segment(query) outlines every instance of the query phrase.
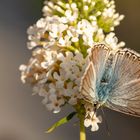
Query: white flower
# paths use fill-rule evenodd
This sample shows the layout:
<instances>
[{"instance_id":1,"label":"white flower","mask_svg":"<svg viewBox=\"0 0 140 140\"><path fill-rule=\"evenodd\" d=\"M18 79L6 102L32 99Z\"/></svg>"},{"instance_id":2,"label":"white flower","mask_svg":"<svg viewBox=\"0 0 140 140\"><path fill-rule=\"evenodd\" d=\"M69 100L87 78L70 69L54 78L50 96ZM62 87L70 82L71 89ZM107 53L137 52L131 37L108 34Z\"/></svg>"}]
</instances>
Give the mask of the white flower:
<instances>
[{"instance_id":1,"label":"white flower","mask_svg":"<svg viewBox=\"0 0 140 140\"><path fill-rule=\"evenodd\" d=\"M54 6L53 2L49 1L45 1L44 3L45 5L42 10L44 14L44 16L49 16L53 14L53 10L52 10Z\"/></svg>"},{"instance_id":2,"label":"white flower","mask_svg":"<svg viewBox=\"0 0 140 140\"><path fill-rule=\"evenodd\" d=\"M86 113L84 123L85 127L90 127L91 125L91 131L97 131L99 128L98 123L101 123L102 122L102 118L100 117L101 116L97 117L95 111L94 113L94 108L92 104L87 103L84 105Z\"/></svg>"},{"instance_id":3,"label":"white flower","mask_svg":"<svg viewBox=\"0 0 140 140\"><path fill-rule=\"evenodd\" d=\"M121 47L125 46L125 43L124 42L120 42L118 45L118 38L114 35L116 34L112 32L108 34L105 39L105 43L109 46L114 50L116 50Z\"/></svg>"},{"instance_id":4,"label":"white flower","mask_svg":"<svg viewBox=\"0 0 140 140\"><path fill-rule=\"evenodd\" d=\"M90 103L86 103L84 106L87 116L89 112L93 112L94 110L93 104L92 106Z\"/></svg>"},{"instance_id":5,"label":"white flower","mask_svg":"<svg viewBox=\"0 0 140 140\"><path fill-rule=\"evenodd\" d=\"M78 34L81 34L83 38L84 42L84 44L89 46L93 46L94 41L93 40L93 35L97 30L98 26L97 28L97 25L93 26L90 22L84 19L81 20L83 21L78 22L77 29Z\"/></svg>"},{"instance_id":6,"label":"white flower","mask_svg":"<svg viewBox=\"0 0 140 140\"><path fill-rule=\"evenodd\" d=\"M72 22L76 21L78 17L78 9L76 3L72 3L71 5L67 5L67 11L66 9L65 14L67 21Z\"/></svg>"},{"instance_id":7,"label":"white flower","mask_svg":"<svg viewBox=\"0 0 140 140\"><path fill-rule=\"evenodd\" d=\"M96 34L96 38L97 42L102 42L104 40L105 36L102 29L101 28L99 29L98 30Z\"/></svg>"},{"instance_id":8,"label":"white flower","mask_svg":"<svg viewBox=\"0 0 140 140\"><path fill-rule=\"evenodd\" d=\"M41 61L41 67L45 69L49 69L50 67L54 65L57 60L57 55L55 51L46 51L45 49L44 54L41 55L45 58L44 59L42 63Z\"/></svg>"},{"instance_id":9,"label":"white flower","mask_svg":"<svg viewBox=\"0 0 140 140\"><path fill-rule=\"evenodd\" d=\"M37 21L36 26L38 28L43 28L41 29L46 28L46 19L45 18L41 18L41 19Z\"/></svg>"},{"instance_id":10,"label":"white flower","mask_svg":"<svg viewBox=\"0 0 140 140\"><path fill-rule=\"evenodd\" d=\"M89 8L86 4L83 9L83 10L88 11L89 9Z\"/></svg>"},{"instance_id":11,"label":"white flower","mask_svg":"<svg viewBox=\"0 0 140 140\"><path fill-rule=\"evenodd\" d=\"M28 48L31 49L37 46L42 46L46 48L55 45L58 39L56 38L61 38L63 36L63 32L68 28L68 25L64 24L61 22L61 18L57 16L51 16L53 17L40 18L42 19L38 20L36 24L28 28L27 32L28 34L28 38L30 42L28 42Z\"/></svg>"},{"instance_id":12,"label":"white flower","mask_svg":"<svg viewBox=\"0 0 140 140\"><path fill-rule=\"evenodd\" d=\"M58 60L62 61L62 63L60 64L60 68L61 67L68 70L70 69L74 62L75 61L72 61L74 56L72 52L66 52L66 56L64 56L61 52L58 56Z\"/></svg>"},{"instance_id":13,"label":"white flower","mask_svg":"<svg viewBox=\"0 0 140 140\"><path fill-rule=\"evenodd\" d=\"M72 105L76 105L79 98L80 100L82 97L80 93L78 92L77 91L78 91L76 86L75 89L76 87L76 92L75 92L71 95L69 100L68 103Z\"/></svg>"},{"instance_id":14,"label":"white flower","mask_svg":"<svg viewBox=\"0 0 140 140\"><path fill-rule=\"evenodd\" d=\"M77 98L78 100L77 95L76 92L74 95L73 93L68 102L68 103L72 105L76 105L77 103Z\"/></svg>"},{"instance_id":15,"label":"white flower","mask_svg":"<svg viewBox=\"0 0 140 140\"><path fill-rule=\"evenodd\" d=\"M76 85L80 85L80 80L83 74L87 64L87 59L84 59L82 54L80 52L75 53L75 55L71 52L66 52L66 56L62 55L64 54L59 54L58 60L60 60L63 62L60 65L60 66L66 73L65 77L70 77L68 78L72 81L76 81L75 82Z\"/></svg>"},{"instance_id":16,"label":"white flower","mask_svg":"<svg viewBox=\"0 0 140 140\"><path fill-rule=\"evenodd\" d=\"M72 92L77 92L77 91L73 89L73 85L74 87L73 82L68 82L66 88L64 88L64 96L68 97L72 97L70 96L74 93Z\"/></svg>"},{"instance_id":17,"label":"white flower","mask_svg":"<svg viewBox=\"0 0 140 140\"><path fill-rule=\"evenodd\" d=\"M71 39L72 42L78 42L79 41L78 36L79 38L79 35L76 30L76 28L75 28L71 26L70 26L68 30L67 29L67 34Z\"/></svg>"},{"instance_id":18,"label":"white flower","mask_svg":"<svg viewBox=\"0 0 140 140\"><path fill-rule=\"evenodd\" d=\"M115 7L115 2L114 1L110 1L110 2L107 0L104 1L107 6L106 9L105 7L102 13L102 17L104 21L110 20L113 21L113 24L111 28L110 26L110 30L113 31L115 26L118 26L119 25L121 20L123 20L124 16L125 15L119 15L118 13L114 13L116 12Z\"/></svg>"},{"instance_id":19,"label":"white flower","mask_svg":"<svg viewBox=\"0 0 140 140\"><path fill-rule=\"evenodd\" d=\"M59 98L58 100L57 95L53 94L52 93L49 97L50 102L51 101L48 105L47 103L46 106L48 109L48 110L52 111L52 109L54 113L56 113L60 112L61 108L61 107L65 102L63 98Z\"/></svg>"},{"instance_id":20,"label":"white flower","mask_svg":"<svg viewBox=\"0 0 140 140\"><path fill-rule=\"evenodd\" d=\"M39 30L36 25L29 27L27 31L28 35L29 33L28 39L31 41L27 43L28 48L31 49L38 45L40 42L40 35ZM43 36L43 33L42 34Z\"/></svg>"},{"instance_id":21,"label":"white flower","mask_svg":"<svg viewBox=\"0 0 140 140\"><path fill-rule=\"evenodd\" d=\"M114 10L111 6L110 8L106 9L108 8L105 8L103 14L101 14L105 17L110 17L110 18L114 15L115 9Z\"/></svg>"},{"instance_id":22,"label":"white flower","mask_svg":"<svg viewBox=\"0 0 140 140\"><path fill-rule=\"evenodd\" d=\"M66 36L60 38L59 40L59 44L57 44L64 47L71 46L70 36L66 35Z\"/></svg>"},{"instance_id":23,"label":"white flower","mask_svg":"<svg viewBox=\"0 0 140 140\"><path fill-rule=\"evenodd\" d=\"M40 83L36 84L33 88L33 92L32 95L40 94L38 95L40 96L47 97L48 99L48 95L49 95L47 91L45 90L44 85L45 84L41 84Z\"/></svg>"},{"instance_id":24,"label":"white flower","mask_svg":"<svg viewBox=\"0 0 140 140\"><path fill-rule=\"evenodd\" d=\"M92 24L91 26L90 22L85 19L82 19L82 20L78 22L77 28L77 32L80 34L86 33L88 30L88 34L90 31L90 33L94 31L90 30L87 29L93 29Z\"/></svg>"},{"instance_id":25,"label":"white flower","mask_svg":"<svg viewBox=\"0 0 140 140\"><path fill-rule=\"evenodd\" d=\"M20 65L19 69L21 72L21 80L23 83L27 82L25 81L26 77L26 76L25 72L27 68L27 66L25 65Z\"/></svg>"},{"instance_id":26,"label":"white flower","mask_svg":"<svg viewBox=\"0 0 140 140\"><path fill-rule=\"evenodd\" d=\"M86 127L90 127L91 125L91 131L97 131L99 128L98 123L101 123L101 121L100 117L96 117L96 115L94 111L90 112L89 111L84 121L85 128Z\"/></svg>"},{"instance_id":27,"label":"white flower","mask_svg":"<svg viewBox=\"0 0 140 140\"><path fill-rule=\"evenodd\" d=\"M49 34L51 37L56 38L61 37L62 36L62 32L66 30L68 26L69 25L65 25L60 23L53 23L55 24L50 24L48 28L49 32L50 30Z\"/></svg>"},{"instance_id":28,"label":"white flower","mask_svg":"<svg viewBox=\"0 0 140 140\"><path fill-rule=\"evenodd\" d=\"M56 81L57 79L56 86L57 84L57 88L61 88L59 89L64 88L64 84L66 79L65 78L63 74L64 73L60 73L60 75L57 74L59 73L54 72L53 76ZM61 72L61 71L60 70L60 72Z\"/></svg>"}]
</instances>

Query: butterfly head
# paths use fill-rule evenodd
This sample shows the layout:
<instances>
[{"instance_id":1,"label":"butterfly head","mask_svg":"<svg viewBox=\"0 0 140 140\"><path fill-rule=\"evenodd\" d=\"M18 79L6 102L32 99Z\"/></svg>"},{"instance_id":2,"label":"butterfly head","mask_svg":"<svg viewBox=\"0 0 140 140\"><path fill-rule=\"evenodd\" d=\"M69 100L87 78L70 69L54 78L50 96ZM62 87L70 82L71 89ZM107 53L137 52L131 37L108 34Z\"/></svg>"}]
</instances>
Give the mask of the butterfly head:
<instances>
[{"instance_id":1,"label":"butterfly head","mask_svg":"<svg viewBox=\"0 0 140 140\"><path fill-rule=\"evenodd\" d=\"M101 107L101 103L97 102L93 104L94 108L95 113L96 112L98 108L99 109Z\"/></svg>"}]
</instances>

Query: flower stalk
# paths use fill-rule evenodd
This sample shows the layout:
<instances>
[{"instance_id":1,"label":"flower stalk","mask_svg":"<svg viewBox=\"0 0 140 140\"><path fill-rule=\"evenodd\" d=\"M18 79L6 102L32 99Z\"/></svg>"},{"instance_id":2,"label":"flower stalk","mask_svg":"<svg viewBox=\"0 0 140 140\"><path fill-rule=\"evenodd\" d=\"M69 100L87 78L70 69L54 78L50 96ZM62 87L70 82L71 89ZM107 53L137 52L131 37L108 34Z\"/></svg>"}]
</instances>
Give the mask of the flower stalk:
<instances>
[{"instance_id":1,"label":"flower stalk","mask_svg":"<svg viewBox=\"0 0 140 140\"><path fill-rule=\"evenodd\" d=\"M79 119L80 121L80 140L86 140L86 133L84 123L84 115L80 115Z\"/></svg>"}]
</instances>

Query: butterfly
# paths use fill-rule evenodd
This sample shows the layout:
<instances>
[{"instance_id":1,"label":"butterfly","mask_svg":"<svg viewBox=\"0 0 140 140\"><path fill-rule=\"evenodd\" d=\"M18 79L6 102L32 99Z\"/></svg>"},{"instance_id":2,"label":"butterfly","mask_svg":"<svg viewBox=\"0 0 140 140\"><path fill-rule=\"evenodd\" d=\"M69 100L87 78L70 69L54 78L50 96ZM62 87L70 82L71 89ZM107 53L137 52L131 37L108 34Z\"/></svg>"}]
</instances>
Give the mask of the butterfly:
<instances>
[{"instance_id":1,"label":"butterfly","mask_svg":"<svg viewBox=\"0 0 140 140\"><path fill-rule=\"evenodd\" d=\"M115 51L109 47L104 44L96 44L91 50L91 52L89 56L89 63L82 78L80 87L80 91L83 96L85 100L94 105L97 109L103 106L116 111L130 115L140 117L140 54L137 53L131 50L126 48L122 49L119 49Z\"/></svg>"}]
</instances>

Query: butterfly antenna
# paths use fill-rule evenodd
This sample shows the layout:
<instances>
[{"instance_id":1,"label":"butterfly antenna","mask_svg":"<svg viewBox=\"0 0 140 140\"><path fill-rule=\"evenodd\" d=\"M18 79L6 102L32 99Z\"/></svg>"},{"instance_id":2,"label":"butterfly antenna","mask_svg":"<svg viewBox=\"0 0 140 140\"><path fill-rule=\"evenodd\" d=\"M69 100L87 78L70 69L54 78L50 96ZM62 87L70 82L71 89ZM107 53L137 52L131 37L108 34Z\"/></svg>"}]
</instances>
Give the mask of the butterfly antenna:
<instances>
[{"instance_id":1,"label":"butterfly antenna","mask_svg":"<svg viewBox=\"0 0 140 140\"><path fill-rule=\"evenodd\" d=\"M105 120L105 124L108 136L111 136L111 132L109 128L108 124L104 111L102 107L101 106L101 110L103 115L103 119Z\"/></svg>"}]
</instances>

